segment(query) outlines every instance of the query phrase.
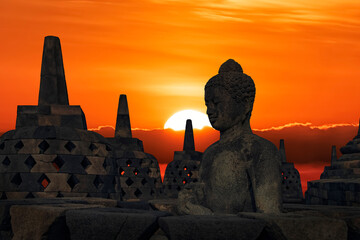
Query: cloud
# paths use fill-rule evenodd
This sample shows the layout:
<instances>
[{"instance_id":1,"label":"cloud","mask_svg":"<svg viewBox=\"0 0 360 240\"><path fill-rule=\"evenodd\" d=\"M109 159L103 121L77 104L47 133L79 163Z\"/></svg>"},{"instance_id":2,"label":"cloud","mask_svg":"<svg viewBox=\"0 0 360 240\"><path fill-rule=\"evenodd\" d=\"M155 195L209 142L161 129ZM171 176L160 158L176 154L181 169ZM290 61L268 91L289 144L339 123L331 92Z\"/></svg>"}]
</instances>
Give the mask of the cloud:
<instances>
[{"instance_id":1,"label":"cloud","mask_svg":"<svg viewBox=\"0 0 360 240\"><path fill-rule=\"evenodd\" d=\"M286 128L296 127L300 126L304 127L308 127L311 129L315 129L324 130L332 128L352 126L355 127L359 125L355 123L349 124L351 123L345 123L331 124L327 124L316 126L312 126L312 123L306 122L308 123L301 123L295 122L293 123L289 123L284 125L273 127L261 129L253 129L254 131L263 132L277 130L282 130Z\"/></svg>"}]
</instances>

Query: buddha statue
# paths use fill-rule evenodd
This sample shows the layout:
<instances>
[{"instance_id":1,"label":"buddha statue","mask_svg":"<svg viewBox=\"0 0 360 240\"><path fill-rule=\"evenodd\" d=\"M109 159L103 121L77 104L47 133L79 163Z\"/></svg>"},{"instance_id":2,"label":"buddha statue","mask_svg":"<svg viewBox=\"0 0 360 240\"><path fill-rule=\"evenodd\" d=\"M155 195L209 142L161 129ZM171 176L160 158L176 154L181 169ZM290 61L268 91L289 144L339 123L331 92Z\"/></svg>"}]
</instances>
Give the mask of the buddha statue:
<instances>
[{"instance_id":1,"label":"buddha statue","mask_svg":"<svg viewBox=\"0 0 360 240\"><path fill-rule=\"evenodd\" d=\"M234 214L240 212L252 212L279 213L282 207L280 170L281 162L280 154L275 145L269 141L252 133L250 121L255 95L255 86L251 77L243 73L241 66L235 60L230 59L221 65L219 73L210 79L205 86L205 103L207 107L207 113L212 127L220 132L220 139L207 148L203 155L199 171L199 182L189 184L179 193L178 204L178 210L180 214L204 215L219 214Z\"/></svg>"}]
</instances>

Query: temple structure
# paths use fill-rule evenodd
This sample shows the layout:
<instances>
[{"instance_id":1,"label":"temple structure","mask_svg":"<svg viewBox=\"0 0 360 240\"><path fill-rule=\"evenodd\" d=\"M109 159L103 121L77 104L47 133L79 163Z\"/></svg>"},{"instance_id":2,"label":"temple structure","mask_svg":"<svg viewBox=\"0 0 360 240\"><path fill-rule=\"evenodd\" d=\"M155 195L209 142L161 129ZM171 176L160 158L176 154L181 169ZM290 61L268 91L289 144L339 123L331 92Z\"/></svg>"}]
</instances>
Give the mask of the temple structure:
<instances>
[{"instance_id":1,"label":"temple structure","mask_svg":"<svg viewBox=\"0 0 360 240\"><path fill-rule=\"evenodd\" d=\"M198 181L199 167L202 155L202 153L195 150L192 122L189 118L186 122L186 125L184 139L183 151L175 151L173 161L169 163L166 169L164 179L164 192L167 197L173 198L177 198L179 191L183 189L185 184Z\"/></svg>"},{"instance_id":2,"label":"temple structure","mask_svg":"<svg viewBox=\"0 0 360 240\"><path fill-rule=\"evenodd\" d=\"M359 127L357 135L343 147L339 149L343 155L337 159L336 152L336 147L332 145L331 165L324 168L324 171L321 175L319 180L308 182L308 189L306 193L306 203L309 204L342 205L355 206L360 206L360 128L360 120L359 123Z\"/></svg>"},{"instance_id":3,"label":"temple structure","mask_svg":"<svg viewBox=\"0 0 360 240\"><path fill-rule=\"evenodd\" d=\"M99 197L120 199L120 193L117 189L118 176L116 170L110 147L105 138L95 132L87 131L85 116L80 106L69 105L60 41L57 37L49 36L45 38L42 61L38 106L18 106L17 112L16 129L4 133L0 140L0 191L2 199L64 197Z\"/></svg>"},{"instance_id":4,"label":"temple structure","mask_svg":"<svg viewBox=\"0 0 360 240\"><path fill-rule=\"evenodd\" d=\"M303 201L303 197L301 185L300 175L297 169L295 168L293 163L287 162L286 157L285 147L284 143L284 139L281 139L279 149L282 163L281 164L282 189L282 198L284 203L294 203L301 202Z\"/></svg>"},{"instance_id":5,"label":"temple structure","mask_svg":"<svg viewBox=\"0 0 360 240\"><path fill-rule=\"evenodd\" d=\"M120 95L118 109L115 132L114 138L108 138L108 141L111 143L113 151L113 156L117 165L117 169L120 179L121 192L124 200L147 200L157 198L162 196L162 184L159 165L156 159L153 155L144 152L142 141L132 137L131 127L127 99L126 95Z\"/></svg>"}]
</instances>

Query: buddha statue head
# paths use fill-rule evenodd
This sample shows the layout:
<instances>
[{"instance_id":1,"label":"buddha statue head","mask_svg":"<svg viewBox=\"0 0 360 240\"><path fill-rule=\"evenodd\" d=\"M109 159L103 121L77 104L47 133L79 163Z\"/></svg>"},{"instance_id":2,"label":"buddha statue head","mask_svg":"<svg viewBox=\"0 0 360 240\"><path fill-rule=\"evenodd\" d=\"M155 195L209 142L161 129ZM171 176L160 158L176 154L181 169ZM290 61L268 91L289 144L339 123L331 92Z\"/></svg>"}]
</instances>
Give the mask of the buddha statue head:
<instances>
[{"instance_id":1,"label":"buddha statue head","mask_svg":"<svg viewBox=\"0 0 360 240\"><path fill-rule=\"evenodd\" d=\"M249 122L253 106L255 95L255 85L251 77L243 73L242 66L232 59L230 59L221 65L218 74L211 78L207 83L205 87L205 103L207 107L207 112L211 125L217 130L224 132L236 125L242 127L248 128L250 131L250 124Z\"/></svg>"}]
</instances>

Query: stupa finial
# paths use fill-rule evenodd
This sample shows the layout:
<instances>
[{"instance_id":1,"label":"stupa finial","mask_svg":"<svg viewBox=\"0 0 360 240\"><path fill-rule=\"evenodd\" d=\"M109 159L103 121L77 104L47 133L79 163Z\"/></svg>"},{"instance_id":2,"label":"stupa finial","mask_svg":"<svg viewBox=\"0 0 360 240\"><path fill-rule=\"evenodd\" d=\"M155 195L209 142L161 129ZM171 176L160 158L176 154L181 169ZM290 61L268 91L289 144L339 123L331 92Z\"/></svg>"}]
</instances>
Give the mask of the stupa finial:
<instances>
[{"instance_id":1,"label":"stupa finial","mask_svg":"<svg viewBox=\"0 0 360 240\"><path fill-rule=\"evenodd\" d=\"M287 162L286 157L284 142L284 139L280 139L280 144L279 149L281 157L281 161L283 162Z\"/></svg>"},{"instance_id":2,"label":"stupa finial","mask_svg":"<svg viewBox=\"0 0 360 240\"><path fill-rule=\"evenodd\" d=\"M337 161L337 157L336 146L334 145L332 146L331 159L331 165Z\"/></svg>"},{"instance_id":3,"label":"stupa finial","mask_svg":"<svg viewBox=\"0 0 360 240\"><path fill-rule=\"evenodd\" d=\"M41 71L41 76L39 96L38 103L40 105L49 105L53 104L60 105L69 105L67 89L65 78L63 62L61 47L59 38L54 36L46 36L44 42Z\"/></svg>"},{"instance_id":4,"label":"stupa finial","mask_svg":"<svg viewBox=\"0 0 360 240\"><path fill-rule=\"evenodd\" d=\"M192 120L191 119L187 119L186 124L184 140L183 151L195 151L194 137L193 134Z\"/></svg>"},{"instance_id":5,"label":"stupa finial","mask_svg":"<svg viewBox=\"0 0 360 240\"><path fill-rule=\"evenodd\" d=\"M127 99L126 95L122 94L121 94L119 98L118 110L117 117L115 132L115 138L130 138L132 137L130 121L129 114Z\"/></svg>"}]
</instances>

